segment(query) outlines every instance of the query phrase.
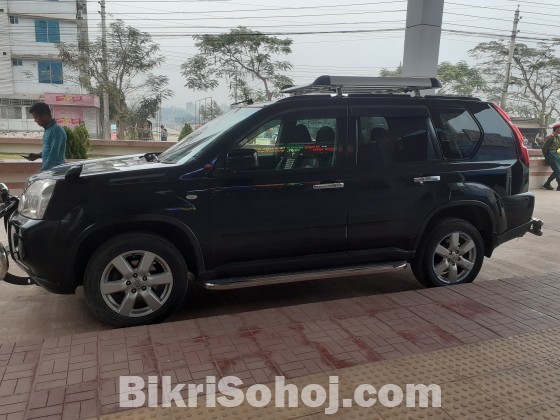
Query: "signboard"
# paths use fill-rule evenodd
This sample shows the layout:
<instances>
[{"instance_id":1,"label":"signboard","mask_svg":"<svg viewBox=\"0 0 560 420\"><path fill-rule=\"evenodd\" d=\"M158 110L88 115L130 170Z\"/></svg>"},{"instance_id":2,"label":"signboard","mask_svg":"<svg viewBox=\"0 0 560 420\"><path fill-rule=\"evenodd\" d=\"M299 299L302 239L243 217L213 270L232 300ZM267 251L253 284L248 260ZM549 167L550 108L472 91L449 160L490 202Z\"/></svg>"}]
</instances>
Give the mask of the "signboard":
<instances>
[{"instance_id":1,"label":"signboard","mask_svg":"<svg viewBox=\"0 0 560 420\"><path fill-rule=\"evenodd\" d=\"M57 122L61 126L65 126L71 128L75 127L84 121L84 109L79 107L63 106L53 106L53 115Z\"/></svg>"},{"instance_id":2,"label":"signboard","mask_svg":"<svg viewBox=\"0 0 560 420\"><path fill-rule=\"evenodd\" d=\"M59 105L81 107L94 107L99 108L100 104L99 97L95 95L87 94L75 94L53 93L44 93L44 101L46 104L55 106Z\"/></svg>"}]
</instances>

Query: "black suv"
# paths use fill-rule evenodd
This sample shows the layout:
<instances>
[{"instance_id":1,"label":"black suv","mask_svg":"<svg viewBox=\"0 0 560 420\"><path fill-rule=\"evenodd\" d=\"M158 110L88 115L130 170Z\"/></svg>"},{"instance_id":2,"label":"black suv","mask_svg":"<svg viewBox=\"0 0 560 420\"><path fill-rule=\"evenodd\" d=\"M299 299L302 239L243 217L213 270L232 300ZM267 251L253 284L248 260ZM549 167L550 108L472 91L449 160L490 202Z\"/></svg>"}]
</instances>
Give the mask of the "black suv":
<instances>
[{"instance_id":1,"label":"black suv","mask_svg":"<svg viewBox=\"0 0 560 420\"><path fill-rule=\"evenodd\" d=\"M189 272L200 286L211 289L226 289L323 278L401 268L410 263L417 279L428 287L473 282L484 260L498 245L531 231L539 235L542 222L532 218L535 197L528 192L529 158L520 133L498 106L473 98L418 95L418 91L438 87L438 80L421 78L363 78L322 76L310 85L283 89L292 96L270 103L241 105L213 120L161 154L136 155L63 165L31 177L20 199L4 195L10 255L29 274L30 281L56 293L72 293L83 284L89 307L99 318L115 326L128 326L161 321L180 305L187 292ZM11 282L26 282L7 273L7 256L0 252L0 276Z\"/></svg>"}]
</instances>

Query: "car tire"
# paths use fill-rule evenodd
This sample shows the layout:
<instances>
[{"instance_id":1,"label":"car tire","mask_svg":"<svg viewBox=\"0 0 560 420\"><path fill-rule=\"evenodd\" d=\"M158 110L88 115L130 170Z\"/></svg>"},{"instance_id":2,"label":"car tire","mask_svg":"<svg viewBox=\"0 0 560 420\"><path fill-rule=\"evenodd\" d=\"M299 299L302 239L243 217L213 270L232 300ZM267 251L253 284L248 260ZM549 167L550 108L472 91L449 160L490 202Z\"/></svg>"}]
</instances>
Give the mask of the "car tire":
<instances>
[{"instance_id":1,"label":"car tire","mask_svg":"<svg viewBox=\"0 0 560 420\"><path fill-rule=\"evenodd\" d=\"M479 273L484 259L484 245L480 232L470 223L462 219L454 218L445 218L436 223L430 231L426 233L414 258L411 265L412 270L418 281L427 287L447 286L457 284L471 283Z\"/></svg>"},{"instance_id":2,"label":"car tire","mask_svg":"<svg viewBox=\"0 0 560 420\"><path fill-rule=\"evenodd\" d=\"M186 263L182 255L170 241L158 235L146 232L131 232L114 237L103 244L94 252L87 265L84 277L84 290L88 306L93 313L104 322L116 327L126 327L156 323L161 321L173 313L182 303L186 294L188 284Z\"/></svg>"}]
</instances>

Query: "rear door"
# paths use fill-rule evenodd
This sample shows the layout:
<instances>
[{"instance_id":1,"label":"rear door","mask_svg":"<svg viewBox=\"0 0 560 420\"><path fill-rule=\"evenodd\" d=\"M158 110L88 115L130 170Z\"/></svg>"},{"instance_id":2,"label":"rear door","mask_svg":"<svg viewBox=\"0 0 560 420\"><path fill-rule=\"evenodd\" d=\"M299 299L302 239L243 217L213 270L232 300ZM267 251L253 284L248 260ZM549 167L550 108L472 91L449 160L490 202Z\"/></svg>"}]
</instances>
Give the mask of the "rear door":
<instances>
[{"instance_id":1,"label":"rear door","mask_svg":"<svg viewBox=\"0 0 560 420\"><path fill-rule=\"evenodd\" d=\"M355 147L350 156L351 162L346 183L349 207L348 212L348 228L349 262L353 264L406 258L421 225L432 209L446 202L449 196L449 191L442 176L443 164L439 157L434 131L427 108L422 106L355 107L351 109L350 126Z\"/></svg>"}]
</instances>

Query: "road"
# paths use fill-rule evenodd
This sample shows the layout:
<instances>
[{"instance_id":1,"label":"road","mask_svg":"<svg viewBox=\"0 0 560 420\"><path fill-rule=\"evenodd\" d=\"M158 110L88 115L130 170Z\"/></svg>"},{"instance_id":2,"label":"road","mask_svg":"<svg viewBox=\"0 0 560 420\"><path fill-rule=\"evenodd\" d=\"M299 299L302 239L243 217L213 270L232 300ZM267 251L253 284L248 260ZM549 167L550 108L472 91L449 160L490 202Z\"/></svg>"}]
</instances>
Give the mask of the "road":
<instances>
[{"instance_id":1,"label":"road","mask_svg":"<svg viewBox=\"0 0 560 420\"><path fill-rule=\"evenodd\" d=\"M398 272L332 280L307 282L219 292L192 289L181 309L169 319L174 321L230 313L365 295L388 293L422 288L408 269ZM36 286L17 286L0 282L0 304L3 321L0 325L0 342L29 341L84 332L104 330L111 327L102 324L89 312L81 288L73 295L54 295ZM540 237L529 234L517 240L511 241L496 249L492 258L486 258L477 281L490 281L496 279L539 274L560 271L560 259L558 251L560 236L560 192L536 190L537 203L535 216L544 220L544 235ZM0 242L7 244L6 234L0 226ZM22 274L21 270L12 263L10 272Z\"/></svg>"}]
</instances>

